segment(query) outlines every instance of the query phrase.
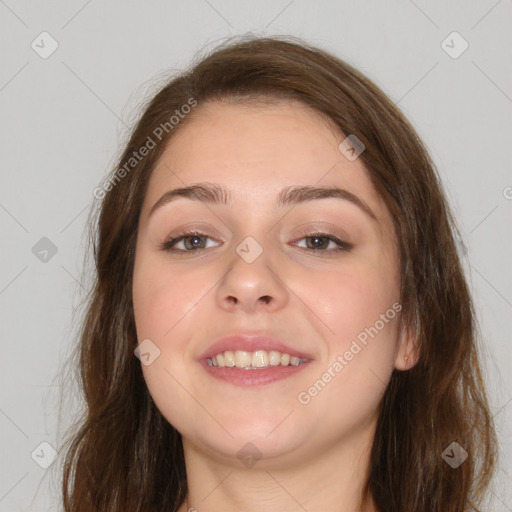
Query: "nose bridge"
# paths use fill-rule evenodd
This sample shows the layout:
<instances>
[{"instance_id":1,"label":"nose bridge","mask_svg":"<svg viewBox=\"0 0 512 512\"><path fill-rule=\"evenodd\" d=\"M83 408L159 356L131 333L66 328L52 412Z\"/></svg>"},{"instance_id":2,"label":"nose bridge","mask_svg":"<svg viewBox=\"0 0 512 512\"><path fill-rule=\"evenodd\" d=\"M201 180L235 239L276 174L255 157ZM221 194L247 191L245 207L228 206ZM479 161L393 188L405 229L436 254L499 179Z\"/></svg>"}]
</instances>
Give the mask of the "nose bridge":
<instances>
[{"instance_id":1,"label":"nose bridge","mask_svg":"<svg viewBox=\"0 0 512 512\"><path fill-rule=\"evenodd\" d=\"M273 251L269 244L269 239L259 234L260 242L253 236L247 236L237 245L227 264L228 270L221 282L218 291L219 306L226 308L237 307L249 311L264 305L268 308L275 309L283 306L287 300L287 291L276 265L279 258Z\"/></svg>"}]
</instances>

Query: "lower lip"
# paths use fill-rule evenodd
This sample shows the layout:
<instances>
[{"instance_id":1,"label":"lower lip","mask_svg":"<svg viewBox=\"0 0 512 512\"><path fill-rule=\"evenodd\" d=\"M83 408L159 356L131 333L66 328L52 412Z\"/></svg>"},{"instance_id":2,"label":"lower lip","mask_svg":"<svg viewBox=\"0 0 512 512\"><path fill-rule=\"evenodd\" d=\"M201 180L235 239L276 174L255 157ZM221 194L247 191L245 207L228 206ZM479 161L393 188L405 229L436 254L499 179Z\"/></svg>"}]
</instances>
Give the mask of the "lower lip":
<instances>
[{"instance_id":1,"label":"lower lip","mask_svg":"<svg viewBox=\"0 0 512 512\"><path fill-rule=\"evenodd\" d=\"M294 366L269 366L268 368L252 370L247 370L234 367L216 367L208 365L207 360L201 360L200 363L209 374L213 377L237 386L259 386L276 382L294 375L303 370L310 362L310 361Z\"/></svg>"}]
</instances>

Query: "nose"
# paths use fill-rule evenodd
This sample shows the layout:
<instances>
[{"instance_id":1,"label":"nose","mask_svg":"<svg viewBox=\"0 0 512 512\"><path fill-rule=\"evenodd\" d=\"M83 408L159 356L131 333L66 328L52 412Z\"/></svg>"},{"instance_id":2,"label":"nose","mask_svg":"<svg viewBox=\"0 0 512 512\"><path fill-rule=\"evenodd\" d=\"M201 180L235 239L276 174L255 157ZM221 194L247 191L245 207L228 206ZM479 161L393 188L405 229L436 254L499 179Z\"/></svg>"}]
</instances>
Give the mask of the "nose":
<instances>
[{"instance_id":1,"label":"nose","mask_svg":"<svg viewBox=\"0 0 512 512\"><path fill-rule=\"evenodd\" d=\"M234 311L239 310L249 313L261 311L276 311L284 307L290 298L283 274L276 259L271 260L270 251L263 248L262 253L253 261L244 258L234 251L227 264L227 270L217 289L217 301L220 307L227 311Z\"/></svg>"}]
</instances>

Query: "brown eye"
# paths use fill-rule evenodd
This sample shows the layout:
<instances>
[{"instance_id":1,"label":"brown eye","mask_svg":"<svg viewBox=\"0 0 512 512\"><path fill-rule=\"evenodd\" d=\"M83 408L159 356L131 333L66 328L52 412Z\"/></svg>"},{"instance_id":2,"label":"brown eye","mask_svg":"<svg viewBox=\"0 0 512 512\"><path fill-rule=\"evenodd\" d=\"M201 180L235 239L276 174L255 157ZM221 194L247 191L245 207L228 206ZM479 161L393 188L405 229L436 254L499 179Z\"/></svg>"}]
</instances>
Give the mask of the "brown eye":
<instances>
[{"instance_id":1,"label":"brown eye","mask_svg":"<svg viewBox=\"0 0 512 512\"><path fill-rule=\"evenodd\" d=\"M193 252L199 249L207 249L207 240L214 240L204 234L196 232L190 232L188 233L184 233L176 237L171 238L160 245L162 250L176 253L181 252Z\"/></svg>"},{"instance_id":2,"label":"brown eye","mask_svg":"<svg viewBox=\"0 0 512 512\"><path fill-rule=\"evenodd\" d=\"M299 241L306 240L306 247L301 247L312 251L327 252L348 251L352 249L352 245L332 235L321 233L315 233L304 237Z\"/></svg>"},{"instance_id":3,"label":"brown eye","mask_svg":"<svg viewBox=\"0 0 512 512\"><path fill-rule=\"evenodd\" d=\"M199 235L194 235L190 236L187 236L182 238L183 242L184 241L185 248L190 249L205 248L206 243L205 241L205 237L203 237Z\"/></svg>"},{"instance_id":4,"label":"brown eye","mask_svg":"<svg viewBox=\"0 0 512 512\"><path fill-rule=\"evenodd\" d=\"M307 248L316 249L326 249L331 241L328 237L318 236L313 236L311 237L307 237L306 240L310 240L310 245L312 246Z\"/></svg>"}]
</instances>

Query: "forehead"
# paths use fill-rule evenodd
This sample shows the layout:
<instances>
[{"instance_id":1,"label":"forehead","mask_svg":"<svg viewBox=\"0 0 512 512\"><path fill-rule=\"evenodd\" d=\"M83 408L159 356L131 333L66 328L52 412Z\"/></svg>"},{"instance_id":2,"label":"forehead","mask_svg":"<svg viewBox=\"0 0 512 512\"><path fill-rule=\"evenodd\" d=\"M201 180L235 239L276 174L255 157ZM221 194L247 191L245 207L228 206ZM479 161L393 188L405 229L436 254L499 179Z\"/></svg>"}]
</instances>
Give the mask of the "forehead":
<instances>
[{"instance_id":1,"label":"forehead","mask_svg":"<svg viewBox=\"0 0 512 512\"><path fill-rule=\"evenodd\" d=\"M361 158L349 161L338 148L346 136L325 116L295 100L281 100L267 103L247 103L222 101L199 105L194 112L170 139L152 174L146 196L145 207L146 212L167 190L202 182L218 183L230 191L233 204L246 205L256 201L272 203L281 190L292 185L301 185L321 187L336 186L348 190L365 201L384 224L389 224L389 214L384 203L373 187Z\"/></svg>"}]
</instances>

